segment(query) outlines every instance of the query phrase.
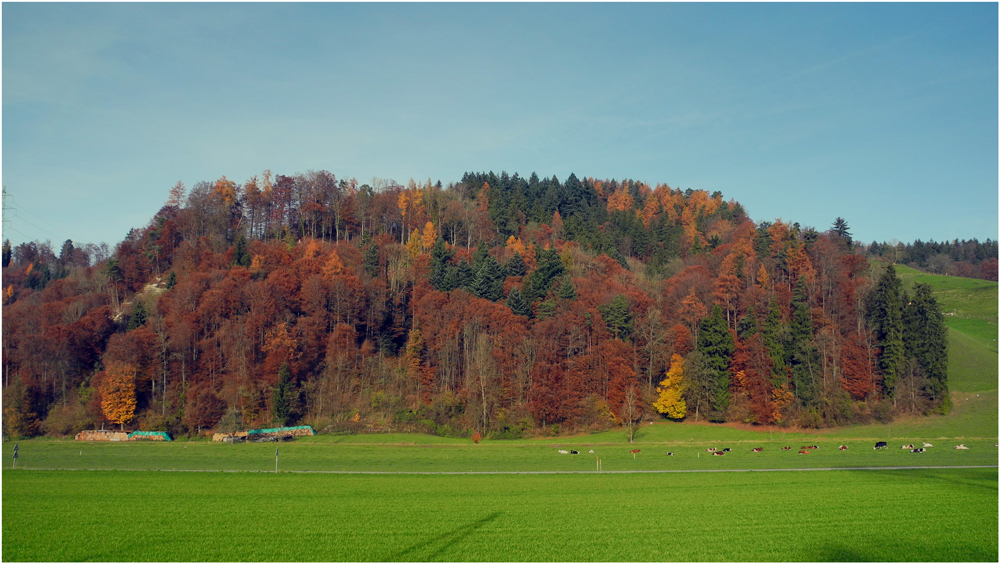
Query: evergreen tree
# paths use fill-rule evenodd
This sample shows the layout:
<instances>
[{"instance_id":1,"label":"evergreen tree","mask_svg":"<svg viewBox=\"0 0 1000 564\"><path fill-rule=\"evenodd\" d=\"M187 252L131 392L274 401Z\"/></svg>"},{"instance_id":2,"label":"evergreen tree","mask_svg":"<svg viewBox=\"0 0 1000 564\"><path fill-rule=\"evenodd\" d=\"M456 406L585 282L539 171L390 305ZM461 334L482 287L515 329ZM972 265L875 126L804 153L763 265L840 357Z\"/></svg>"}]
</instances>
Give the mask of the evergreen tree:
<instances>
[{"instance_id":1,"label":"evergreen tree","mask_svg":"<svg viewBox=\"0 0 1000 564\"><path fill-rule=\"evenodd\" d=\"M852 244L852 238L849 232L847 221L840 217L837 217L833 225L833 232L845 241L849 248Z\"/></svg>"},{"instance_id":2,"label":"evergreen tree","mask_svg":"<svg viewBox=\"0 0 1000 564\"><path fill-rule=\"evenodd\" d=\"M515 252L513 257L509 260L505 266L507 276L524 276L526 273L526 265L519 252Z\"/></svg>"},{"instance_id":3,"label":"evergreen tree","mask_svg":"<svg viewBox=\"0 0 1000 564\"><path fill-rule=\"evenodd\" d=\"M148 318L148 314L144 304L141 300L136 300L135 306L133 308L127 327L127 331L130 331L139 327L145 324Z\"/></svg>"},{"instance_id":4,"label":"evergreen tree","mask_svg":"<svg viewBox=\"0 0 1000 564\"><path fill-rule=\"evenodd\" d=\"M602 305L597 307L604 319L606 325L610 333L622 341L627 341L631 334L633 326L633 317L629 309L629 304L625 296L618 294L608 306Z\"/></svg>"},{"instance_id":5,"label":"evergreen tree","mask_svg":"<svg viewBox=\"0 0 1000 564\"><path fill-rule=\"evenodd\" d=\"M465 261L460 261L455 271L455 279L453 287L456 288L462 288L471 293L474 293L475 273L469 263Z\"/></svg>"},{"instance_id":6,"label":"evergreen tree","mask_svg":"<svg viewBox=\"0 0 1000 564\"><path fill-rule=\"evenodd\" d=\"M379 248L374 241L370 241L367 246L363 257L363 268L368 275L373 278L377 278L380 272L379 255Z\"/></svg>"},{"instance_id":7,"label":"evergreen tree","mask_svg":"<svg viewBox=\"0 0 1000 564\"><path fill-rule=\"evenodd\" d=\"M248 267L251 265L252 259L248 249L249 245L245 235L241 234L234 247L233 260L233 264L237 266Z\"/></svg>"},{"instance_id":8,"label":"evergreen tree","mask_svg":"<svg viewBox=\"0 0 1000 564\"><path fill-rule=\"evenodd\" d=\"M565 276L562 283L560 285L557 290L557 296L561 299L568 301L576 300L577 294L575 286L569 276Z\"/></svg>"},{"instance_id":9,"label":"evergreen tree","mask_svg":"<svg viewBox=\"0 0 1000 564\"><path fill-rule=\"evenodd\" d=\"M2 250L2 267L4 268L8 267L11 261L12 255L12 249L11 244L9 239L5 239L3 243Z\"/></svg>"},{"instance_id":10,"label":"evergreen tree","mask_svg":"<svg viewBox=\"0 0 1000 564\"><path fill-rule=\"evenodd\" d=\"M519 288L515 287L511 289L506 302L507 307L516 315L530 317L531 311L528 303L524 298Z\"/></svg>"},{"instance_id":11,"label":"evergreen tree","mask_svg":"<svg viewBox=\"0 0 1000 564\"><path fill-rule=\"evenodd\" d=\"M710 415L710 419L714 421L724 421L725 412L728 407L730 398L729 389L730 380L729 371L730 360L735 348L734 338L727 325L724 315L720 306L716 304L713 308L710 316L701 321L698 334L698 352L703 356L705 369L708 373L709 385L712 397L711 404L713 411Z\"/></svg>"},{"instance_id":12,"label":"evergreen tree","mask_svg":"<svg viewBox=\"0 0 1000 564\"><path fill-rule=\"evenodd\" d=\"M901 299L901 283L896 276L894 268L890 263L869 296L866 304L868 322L875 335L876 344L882 349L877 365L882 374L883 391L886 396L893 397L896 383L902 371L905 360L905 348L903 340L903 329Z\"/></svg>"},{"instance_id":13,"label":"evergreen tree","mask_svg":"<svg viewBox=\"0 0 1000 564\"><path fill-rule=\"evenodd\" d=\"M934 402L941 402L948 393L947 374L947 332L942 313L929 285L917 283L913 287L914 295L908 300L903 312L904 344L906 355L915 359L923 369L926 380L925 394Z\"/></svg>"},{"instance_id":14,"label":"evergreen tree","mask_svg":"<svg viewBox=\"0 0 1000 564\"><path fill-rule=\"evenodd\" d=\"M59 264L64 265L71 261L75 250L74 245L72 240L67 239L64 243L61 249L59 259Z\"/></svg>"},{"instance_id":15,"label":"evergreen tree","mask_svg":"<svg viewBox=\"0 0 1000 564\"><path fill-rule=\"evenodd\" d=\"M505 277L502 269L499 263L491 256L487 256L484 260L481 268L476 276L473 286L475 295L481 298L496 302L503 297L503 285Z\"/></svg>"},{"instance_id":16,"label":"evergreen tree","mask_svg":"<svg viewBox=\"0 0 1000 564\"><path fill-rule=\"evenodd\" d=\"M560 257L554 249L547 250L539 249L536 245L536 256L538 260L538 267L527 277L524 290L525 297L530 301L542 298L546 295L555 279L564 273L565 269Z\"/></svg>"},{"instance_id":17,"label":"evergreen tree","mask_svg":"<svg viewBox=\"0 0 1000 564\"><path fill-rule=\"evenodd\" d=\"M542 302L538 305L536 317L537 319L542 320L555 315L556 311L556 304L550 300L547 300Z\"/></svg>"},{"instance_id":18,"label":"evergreen tree","mask_svg":"<svg viewBox=\"0 0 1000 564\"><path fill-rule=\"evenodd\" d=\"M171 270L167 277L166 284L166 290L172 290L176 286L177 282L177 276L175 271Z\"/></svg>"},{"instance_id":19,"label":"evergreen tree","mask_svg":"<svg viewBox=\"0 0 1000 564\"><path fill-rule=\"evenodd\" d=\"M763 340L773 365L771 378L774 386L781 386L787 379L785 359L785 352L783 344L787 332L780 318L780 309L777 299L772 299L769 308L763 331Z\"/></svg>"},{"instance_id":20,"label":"evergreen tree","mask_svg":"<svg viewBox=\"0 0 1000 564\"><path fill-rule=\"evenodd\" d=\"M449 263L453 255L447 249L443 238L439 237L435 243L431 251L430 270L430 283L436 289L442 291L450 291L456 287L449 287L447 276L449 267Z\"/></svg>"},{"instance_id":21,"label":"evergreen tree","mask_svg":"<svg viewBox=\"0 0 1000 564\"><path fill-rule=\"evenodd\" d=\"M272 396L272 413L274 423L278 426L283 426L289 421L291 410L291 390L292 386L290 378L290 374L287 363L283 363L279 369L277 386L274 389Z\"/></svg>"},{"instance_id":22,"label":"evergreen tree","mask_svg":"<svg viewBox=\"0 0 1000 564\"><path fill-rule=\"evenodd\" d=\"M813 335L812 320L809 312L807 291L804 278L800 277L795 288L791 305L793 309L792 320L789 330L789 345L786 351L787 357L786 361L791 370L795 395L802 404L808 407L814 406L820 400L820 388L819 375L821 370L819 353L812 344Z\"/></svg>"},{"instance_id":23,"label":"evergreen tree","mask_svg":"<svg viewBox=\"0 0 1000 564\"><path fill-rule=\"evenodd\" d=\"M736 327L737 336L741 339L747 339L756 334L758 330L755 311L751 305L746 314L738 320Z\"/></svg>"}]
</instances>

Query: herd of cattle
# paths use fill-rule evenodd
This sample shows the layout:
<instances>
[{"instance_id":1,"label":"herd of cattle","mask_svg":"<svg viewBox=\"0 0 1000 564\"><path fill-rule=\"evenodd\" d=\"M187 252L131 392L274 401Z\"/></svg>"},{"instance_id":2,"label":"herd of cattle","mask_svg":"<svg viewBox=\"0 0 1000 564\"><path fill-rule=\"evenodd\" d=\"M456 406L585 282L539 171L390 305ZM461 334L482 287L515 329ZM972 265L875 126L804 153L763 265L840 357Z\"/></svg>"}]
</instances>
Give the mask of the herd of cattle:
<instances>
[{"instance_id":1,"label":"herd of cattle","mask_svg":"<svg viewBox=\"0 0 1000 564\"><path fill-rule=\"evenodd\" d=\"M913 444L902 445L900 449L908 450L912 453L925 453L927 448L934 447L931 443L924 442L921 447L917 447ZM710 447L705 450L715 456L722 456L731 451L731 448L725 448L719 449L715 447ZM817 445L810 445L806 446L802 446L798 452L800 454L808 454L812 451L821 448ZM886 441L877 441L872 450L877 450L888 449L888 445ZM559 454L569 454L573 455L580 454L577 450L559 450ZM970 449L963 444L959 444L953 448L961 451ZM764 452L762 447L752 448L750 452L755 453ZM641 453L641 449L633 449L628 452L634 456ZM837 449L842 451L848 449L848 445L839 445ZM780 449L786 451L793 450L791 446L785 446ZM675 453L667 451L666 456L673 456ZM595 451L591 449L588 454L595 454Z\"/></svg>"}]
</instances>

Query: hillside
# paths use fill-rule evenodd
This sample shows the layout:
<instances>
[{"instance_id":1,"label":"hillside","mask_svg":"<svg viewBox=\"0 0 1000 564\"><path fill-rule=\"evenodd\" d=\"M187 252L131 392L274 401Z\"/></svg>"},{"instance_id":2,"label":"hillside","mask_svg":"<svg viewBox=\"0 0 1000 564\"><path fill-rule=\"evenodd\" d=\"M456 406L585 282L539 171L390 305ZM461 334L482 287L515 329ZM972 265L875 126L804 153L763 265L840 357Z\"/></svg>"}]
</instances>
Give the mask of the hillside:
<instances>
[{"instance_id":1,"label":"hillside","mask_svg":"<svg viewBox=\"0 0 1000 564\"><path fill-rule=\"evenodd\" d=\"M108 260L91 267L69 240L58 257L45 245L25 244L4 253L4 433L64 435L94 426L115 425L180 434L299 422L333 433L416 431L448 436L511 438L600 430L666 419L815 428L948 411L953 391L996 390L996 282L927 279L932 286L900 285L893 269L867 260L841 217L825 232L780 220L753 222L736 201L702 191L625 181L468 173L459 184L360 185L325 172L273 177L268 172L241 185L225 179L171 190L168 202L144 229L133 229ZM950 368L945 363L945 324L952 335ZM916 275L900 267L903 281ZM993 386L986 367L993 358Z\"/></svg>"}]
</instances>

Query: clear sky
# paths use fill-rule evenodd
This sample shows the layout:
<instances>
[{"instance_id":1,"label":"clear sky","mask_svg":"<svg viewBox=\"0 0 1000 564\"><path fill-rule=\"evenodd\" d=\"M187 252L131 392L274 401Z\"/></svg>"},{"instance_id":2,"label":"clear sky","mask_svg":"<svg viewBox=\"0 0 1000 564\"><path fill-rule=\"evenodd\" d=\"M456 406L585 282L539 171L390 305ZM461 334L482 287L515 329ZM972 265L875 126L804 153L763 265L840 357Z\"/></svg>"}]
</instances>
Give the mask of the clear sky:
<instances>
[{"instance_id":1,"label":"clear sky","mask_svg":"<svg viewBox=\"0 0 1000 564\"><path fill-rule=\"evenodd\" d=\"M324 169L340 178L459 181L466 170L635 180L719 192L742 203L755 221L781 219L826 231L840 215L860 242L998 238L998 4L938 4L646 4L398 4L2 3L2 180L9 193L3 235L14 242L51 239L56 252L67 237L79 244L121 241L131 227L145 227L179 179L188 186L222 177L241 182L266 169L285 175Z\"/></svg>"}]
</instances>

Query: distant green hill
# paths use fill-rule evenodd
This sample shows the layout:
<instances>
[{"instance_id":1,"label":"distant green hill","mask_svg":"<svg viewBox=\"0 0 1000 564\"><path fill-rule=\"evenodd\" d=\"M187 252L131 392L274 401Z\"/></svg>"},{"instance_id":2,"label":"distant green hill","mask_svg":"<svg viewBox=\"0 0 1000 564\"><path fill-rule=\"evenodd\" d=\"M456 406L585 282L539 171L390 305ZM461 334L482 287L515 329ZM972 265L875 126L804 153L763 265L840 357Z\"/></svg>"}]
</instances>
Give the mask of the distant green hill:
<instances>
[{"instance_id":1,"label":"distant green hill","mask_svg":"<svg viewBox=\"0 0 1000 564\"><path fill-rule=\"evenodd\" d=\"M906 266L897 265L896 270L905 287L909 290L916 281L930 285L945 315L945 322L949 329L949 389L954 392L974 393L998 390L998 283L984 280L927 274Z\"/></svg>"}]
</instances>

